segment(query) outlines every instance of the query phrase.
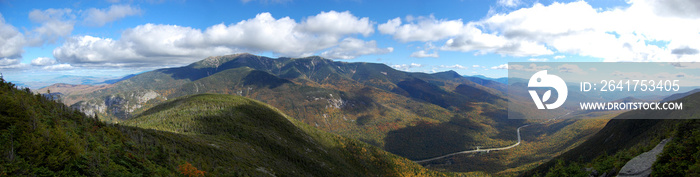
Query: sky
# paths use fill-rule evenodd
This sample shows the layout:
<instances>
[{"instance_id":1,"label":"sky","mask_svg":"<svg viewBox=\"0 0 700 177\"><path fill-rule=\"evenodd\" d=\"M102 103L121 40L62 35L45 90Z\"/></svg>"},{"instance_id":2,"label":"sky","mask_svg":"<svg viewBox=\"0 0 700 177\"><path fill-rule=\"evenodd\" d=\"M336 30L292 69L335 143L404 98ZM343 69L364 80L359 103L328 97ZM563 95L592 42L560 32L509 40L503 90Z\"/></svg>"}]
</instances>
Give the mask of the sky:
<instances>
[{"instance_id":1,"label":"sky","mask_svg":"<svg viewBox=\"0 0 700 177\"><path fill-rule=\"evenodd\" d=\"M315 55L339 61L384 63L399 70L428 73L453 70L463 75L484 75L488 77L507 77L507 62L700 62L700 0L592 0L588 1L514 0L394 1L342 0L324 1L290 0L191 1L183 0L126 0L44 1L0 0L0 71L6 80L24 82L50 79L62 75L117 77L167 67L183 66L210 56L226 55L244 52L271 57L302 57Z\"/></svg>"}]
</instances>

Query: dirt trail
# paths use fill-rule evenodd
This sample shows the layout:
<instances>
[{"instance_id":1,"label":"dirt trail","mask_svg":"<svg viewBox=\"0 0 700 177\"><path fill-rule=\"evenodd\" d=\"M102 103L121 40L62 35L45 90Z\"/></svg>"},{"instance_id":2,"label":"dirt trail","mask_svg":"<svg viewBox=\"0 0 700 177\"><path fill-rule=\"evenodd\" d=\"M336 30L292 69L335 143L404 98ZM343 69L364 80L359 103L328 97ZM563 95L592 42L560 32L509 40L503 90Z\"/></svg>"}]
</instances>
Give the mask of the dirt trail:
<instances>
[{"instance_id":1,"label":"dirt trail","mask_svg":"<svg viewBox=\"0 0 700 177\"><path fill-rule=\"evenodd\" d=\"M657 159L658 154L662 152L664 147L671 139L663 139L657 146L651 150L643 153L635 157L629 161L623 166L619 172L618 176L625 177L643 177L650 176L651 172L652 172L651 168L653 164Z\"/></svg>"}]
</instances>

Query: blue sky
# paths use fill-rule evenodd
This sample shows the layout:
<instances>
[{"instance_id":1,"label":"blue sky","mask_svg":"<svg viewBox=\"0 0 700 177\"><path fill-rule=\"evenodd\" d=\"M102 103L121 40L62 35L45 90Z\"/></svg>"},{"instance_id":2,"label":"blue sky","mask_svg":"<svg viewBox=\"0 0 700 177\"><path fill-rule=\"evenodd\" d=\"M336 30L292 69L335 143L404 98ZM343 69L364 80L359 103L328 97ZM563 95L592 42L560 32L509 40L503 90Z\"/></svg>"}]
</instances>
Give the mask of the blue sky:
<instances>
[{"instance_id":1,"label":"blue sky","mask_svg":"<svg viewBox=\"0 0 700 177\"><path fill-rule=\"evenodd\" d=\"M9 81L34 81L61 75L76 75L106 77L116 77L166 67L182 66L212 56L246 52L273 57L300 57L316 55L340 61L385 63L397 69L415 72L434 72L454 70L464 75L485 75L491 77L507 77L507 62L551 61L562 62L596 61L681 62L700 61L700 3L692 0L657 1L653 0L629 0L554 1L504 0L490 1L474 0L440 1L366 1L360 0L312 1L290 0L196 1L177 0L38 1L0 0L0 70Z\"/></svg>"}]
</instances>

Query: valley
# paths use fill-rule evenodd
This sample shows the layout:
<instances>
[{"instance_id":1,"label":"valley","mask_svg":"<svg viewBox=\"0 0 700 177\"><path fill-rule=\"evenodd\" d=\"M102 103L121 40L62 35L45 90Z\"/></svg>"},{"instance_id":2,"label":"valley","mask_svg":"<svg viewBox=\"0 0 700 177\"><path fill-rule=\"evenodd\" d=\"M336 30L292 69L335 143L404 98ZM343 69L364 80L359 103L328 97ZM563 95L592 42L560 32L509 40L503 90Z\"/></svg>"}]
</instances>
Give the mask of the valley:
<instances>
[{"instance_id":1,"label":"valley","mask_svg":"<svg viewBox=\"0 0 700 177\"><path fill-rule=\"evenodd\" d=\"M444 171L496 173L510 171L509 174L530 168L523 165L543 162L572 147L601 128L603 121L575 121L557 120L544 122L518 119L508 119L504 93L506 84L476 77L463 77L452 71L432 74L402 72L382 64L368 63L349 63L334 61L318 57L294 58L270 58L245 54L210 57L183 67L159 69L134 76L113 84L96 87L54 85L41 90L60 94L60 100L89 115L95 115L107 123L131 125L150 110L165 102L185 96L207 93L213 93L244 96L267 103L307 125L348 138L362 141L411 160L428 159L456 152L469 151L479 147L484 149L491 148L508 147L508 151L474 155L461 154L423 164L432 169ZM519 143L518 133L521 127L530 124L539 131L524 130L523 143L543 142L548 145L530 146ZM449 161L475 160L488 161L491 165L466 165ZM540 153L534 158L521 148L549 149L553 152ZM511 160L497 162L489 159L494 155ZM522 111L522 115L537 116L551 116L547 115L532 115ZM578 133L568 132L574 129L584 130ZM581 115L596 117L607 115ZM178 133L189 133L181 129ZM548 143L559 141L566 143Z\"/></svg>"},{"instance_id":2,"label":"valley","mask_svg":"<svg viewBox=\"0 0 700 177\"><path fill-rule=\"evenodd\" d=\"M63 176L130 177L153 176L193 177L227 176L238 177L316 176L321 177L454 177L492 176L525 177L700 176L700 41L700 0L548 1L501 0L491 1L388 1L208 0L204 1L168 0L108 0L86 1L46 0L0 0L0 176L43 177Z\"/></svg>"},{"instance_id":3,"label":"valley","mask_svg":"<svg viewBox=\"0 0 700 177\"><path fill-rule=\"evenodd\" d=\"M504 84L479 78L467 78L450 71L431 74L402 72L381 64L336 62L318 57L273 59L249 54L239 54L226 56L211 57L184 67L161 69L143 73L109 85L92 86L57 84L41 89L39 93L52 91L46 97L64 103L73 103L70 107L106 123L99 126L130 127L117 129L139 145L162 145L173 151L186 151L193 156L175 156L212 173L222 174L228 168L234 168L241 174L299 174L295 169L309 169L303 172L313 176L336 173L371 174L420 174L432 176L445 175L489 175L504 176L550 174L549 169L563 168L559 161L573 159L580 152L599 152L585 154L597 160L571 163L596 163L611 156L600 156L601 152L631 156L645 151L648 144L656 143L657 138L667 137L673 124L666 120L649 125L655 133L625 133L621 134L659 137L646 141L639 141L634 138L618 137L625 146L611 145L600 146L600 137L611 132L625 131L625 128L607 128L617 126L630 126L628 122L637 120L615 120L633 117L640 111L576 112L564 110L548 114L542 114L525 111L530 104L525 96L510 98L523 104L510 110L521 116L551 116L553 119L508 119ZM188 141L185 146L170 144L175 140L164 137L176 137ZM612 166L596 167L600 172L620 167L624 159ZM215 160L200 158L222 154L228 154L226 158ZM358 152L371 152L371 157L351 155ZM328 164L351 167L345 172ZM143 151L146 159L148 150L136 145L135 151ZM664 112L646 116L668 117ZM243 163L230 163L232 159L245 159ZM327 172L310 169L335 169ZM366 166L377 163L394 165ZM284 163L278 159L292 159ZM201 147L210 151L200 152ZM676 94L670 98L683 97ZM171 167L177 162L169 161ZM216 165L223 163L234 166Z\"/></svg>"},{"instance_id":4,"label":"valley","mask_svg":"<svg viewBox=\"0 0 700 177\"><path fill-rule=\"evenodd\" d=\"M459 154L464 154L473 153L484 152L488 153L492 151L506 150L514 147L519 145L521 141L520 130L521 128L529 126L530 125L524 125L522 126L517 128L517 135L518 139L517 143L514 144L506 147L493 148L479 149L479 147L478 146L476 150L470 150L452 153L445 155L433 158L426 159L422 160L416 160L415 162L419 163L423 163L431 161L448 157L453 156Z\"/></svg>"},{"instance_id":5,"label":"valley","mask_svg":"<svg viewBox=\"0 0 700 177\"><path fill-rule=\"evenodd\" d=\"M406 159L359 141L324 132L289 117L270 106L244 97L229 95L201 94L175 99L150 109L143 114L129 121L119 124L106 124L41 95L33 95L29 89L19 90L12 84L0 79L0 126L0 150L4 155L0 157L0 175L19 176L234 176L328 176L366 176L370 175L393 176L454 176L449 173L440 173L426 169Z\"/></svg>"}]
</instances>

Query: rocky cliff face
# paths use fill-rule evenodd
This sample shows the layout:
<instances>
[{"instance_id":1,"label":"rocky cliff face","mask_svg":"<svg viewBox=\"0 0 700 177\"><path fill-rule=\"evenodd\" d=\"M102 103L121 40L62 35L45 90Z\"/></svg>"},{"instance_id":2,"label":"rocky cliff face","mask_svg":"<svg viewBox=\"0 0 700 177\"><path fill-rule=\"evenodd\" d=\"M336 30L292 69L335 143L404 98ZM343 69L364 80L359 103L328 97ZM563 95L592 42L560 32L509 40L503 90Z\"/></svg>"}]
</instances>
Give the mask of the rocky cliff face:
<instances>
[{"instance_id":1,"label":"rocky cliff face","mask_svg":"<svg viewBox=\"0 0 700 177\"><path fill-rule=\"evenodd\" d=\"M72 107L80 110L88 115L101 114L109 114L113 115L118 118L123 119L130 118L134 112L138 111L141 108L151 100L158 99L167 100L167 98L163 96L152 90L147 90L143 91L136 91L126 95L119 94L115 95L110 95L103 98L105 99L97 99L86 101L81 101L72 105Z\"/></svg>"}]
</instances>

